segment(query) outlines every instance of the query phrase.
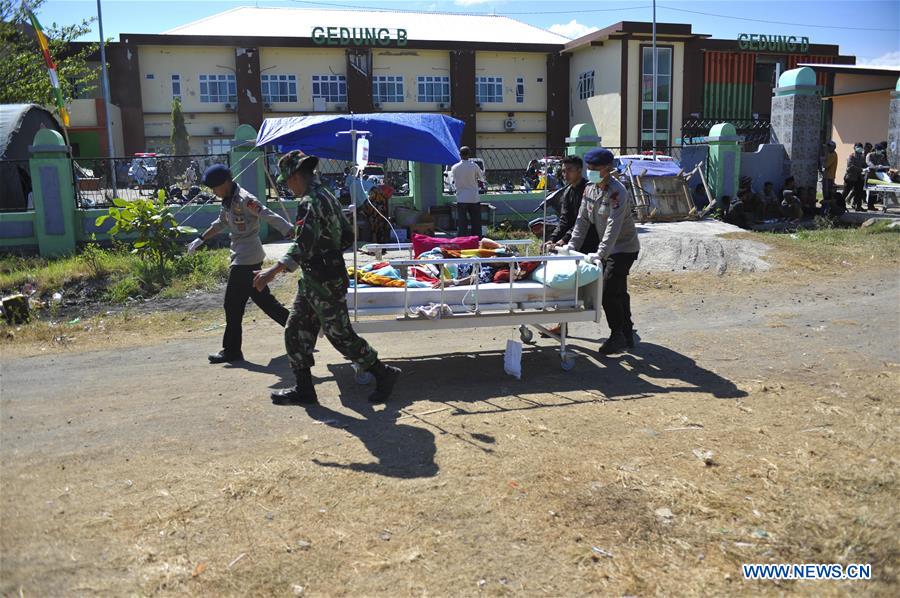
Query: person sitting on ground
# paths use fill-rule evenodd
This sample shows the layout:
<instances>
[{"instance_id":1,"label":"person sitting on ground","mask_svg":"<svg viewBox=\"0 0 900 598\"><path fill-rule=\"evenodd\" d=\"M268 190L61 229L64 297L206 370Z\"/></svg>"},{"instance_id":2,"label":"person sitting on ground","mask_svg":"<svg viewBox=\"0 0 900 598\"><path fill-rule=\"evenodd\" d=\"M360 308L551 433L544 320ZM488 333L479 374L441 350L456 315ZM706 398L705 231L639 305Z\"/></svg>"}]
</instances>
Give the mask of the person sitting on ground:
<instances>
[{"instance_id":1,"label":"person sitting on ground","mask_svg":"<svg viewBox=\"0 0 900 598\"><path fill-rule=\"evenodd\" d=\"M801 203L801 207L804 217L811 218L815 216L817 211L817 200L815 191L815 187L807 186L809 187L799 187L797 195Z\"/></svg>"},{"instance_id":2,"label":"person sitting on ground","mask_svg":"<svg viewBox=\"0 0 900 598\"><path fill-rule=\"evenodd\" d=\"M795 179L793 176L789 176L785 179L782 191L782 196L784 191L791 191L792 193L796 191L795 184Z\"/></svg>"},{"instance_id":3,"label":"person sitting on ground","mask_svg":"<svg viewBox=\"0 0 900 598\"><path fill-rule=\"evenodd\" d=\"M695 208L698 212L702 212L709 204L709 199L704 186L702 183L698 183L694 189L692 197Z\"/></svg>"},{"instance_id":4,"label":"person sitting on ground","mask_svg":"<svg viewBox=\"0 0 900 598\"><path fill-rule=\"evenodd\" d=\"M766 181L764 184L761 200L763 206L765 218L777 217L780 213L780 202L774 190L774 184L770 181Z\"/></svg>"},{"instance_id":5,"label":"person sitting on ground","mask_svg":"<svg viewBox=\"0 0 900 598\"><path fill-rule=\"evenodd\" d=\"M750 218L745 210L743 196L747 193L739 193L733 200L728 196L723 196L723 201L727 206L724 215L724 221L729 224L745 229L749 229Z\"/></svg>"},{"instance_id":6,"label":"person sitting on ground","mask_svg":"<svg viewBox=\"0 0 900 598\"><path fill-rule=\"evenodd\" d=\"M800 201L796 196L793 190L789 189L785 189L782 193L783 198L781 204L782 214L785 220L799 220L802 218L803 214L802 206Z\"/></svg>"},{"instance_id":7,"label":"person sitting on ground","mask_svg":"<svg viewBox=\"0 0 900 598\"><path fill-rule=\"evenodd\" d=\"M748 220L753 219L761 220L763 216L761 203L757 194L752 191L752 179L748 175L740 178L738 196L743 204L743 208L747 215Z\"/></svg>"}]
</instances>

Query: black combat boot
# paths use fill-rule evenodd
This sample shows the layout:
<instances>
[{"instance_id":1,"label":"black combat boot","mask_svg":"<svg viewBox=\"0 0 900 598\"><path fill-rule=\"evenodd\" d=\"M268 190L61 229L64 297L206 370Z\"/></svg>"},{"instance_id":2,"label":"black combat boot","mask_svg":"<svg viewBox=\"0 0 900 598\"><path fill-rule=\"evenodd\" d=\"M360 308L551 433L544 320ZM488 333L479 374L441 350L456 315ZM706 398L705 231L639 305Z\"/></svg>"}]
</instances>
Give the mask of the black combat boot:
<instances>
[{"instance_id":1,"label":"black combat boot","mask_svg":"<svg viewBox=\"0 0 900 598\"><path fill-rule=\"evenodd\" d=\"M628 348L626 337L622 332L617 332L611 334L601 346L598 351L602 355L607 355L621 353Z\"/></svg>"},{"instance_id":2,"label":"black combat boot","mask_svg":"<svg viewBox=\"0 0 900 598\"><path fill-rule=\"evenodd\" d=\"M216 364L238 362L243 361L244 357L240 351L228 353L223 349L217 353L208 355L208 359L211 364Z\"/></svg>"},{"instance_id":3,"label":"black combat boot","mask_svg":"<svg viewBox=\"0 0 900 598\"><path fill-rule=\"evenodd\" d=\"M401 372L399 368L386 365L382 361L377 361L368 371L374 376L376 383L376 389L368 396L368 401L372 403L383 403L387 401L398 378Z\"/></svg>"},{"instance_id":4,"label":"black combat boot","mask_svg":"<svg viewBox=\"0 0 900 598\"><path fill-rule=\"evenodd\" d=\"M314 387L310 369L299 369L295 372L297 384L291 388L275 391L271 393L271 398L274 404L279 405L313 405L318 404L317 397Z\"/></svg>"},{"instance_id":5,"label":"black combat boot","mask_svg":"<svg viewBox=\"0 0 900 598\"><path fill-rule=\"evenodd\" d=\"M626 341L627 349L634 349L641 339L636 330L632 329L624 333Z\"/></svg>"}]
</instances>

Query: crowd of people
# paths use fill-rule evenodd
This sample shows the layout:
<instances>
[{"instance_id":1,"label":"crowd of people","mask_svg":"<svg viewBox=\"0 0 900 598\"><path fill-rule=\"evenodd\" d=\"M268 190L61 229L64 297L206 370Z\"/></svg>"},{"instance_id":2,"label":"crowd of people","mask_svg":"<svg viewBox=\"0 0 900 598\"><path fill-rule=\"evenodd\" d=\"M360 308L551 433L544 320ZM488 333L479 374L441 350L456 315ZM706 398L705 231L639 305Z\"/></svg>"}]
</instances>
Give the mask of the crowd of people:
<instances>
[{"instance_id":1,"label":"crowd of people","mask_svg":"<svg viewBox=\"0 0 900 598\"><path fill-rule=\"evenodd\" d=\"M761 188L754 189L752 177L741 176L735 197L724 195L710 204L703 184L696 184L693 192L695 206L701 216L716 215L727 222L743 228L749 228L759 222L777 220L794 222L819 216L837 218L851 209L858 211L874 210L877 194L865 192L866 180L874 177L876 172L884 172L895 182L900 182L897 171L889 168L887 156L887 141L876 144L857 143L847 159L847 165L841 190L835 183L838 161L835 142L829 141L825 145L819 168L822 181L822 195L820 200L817 185L797 186L794 176L788 176L777 190L773 181L765 181Z\"/></svg>"}]
</instances>

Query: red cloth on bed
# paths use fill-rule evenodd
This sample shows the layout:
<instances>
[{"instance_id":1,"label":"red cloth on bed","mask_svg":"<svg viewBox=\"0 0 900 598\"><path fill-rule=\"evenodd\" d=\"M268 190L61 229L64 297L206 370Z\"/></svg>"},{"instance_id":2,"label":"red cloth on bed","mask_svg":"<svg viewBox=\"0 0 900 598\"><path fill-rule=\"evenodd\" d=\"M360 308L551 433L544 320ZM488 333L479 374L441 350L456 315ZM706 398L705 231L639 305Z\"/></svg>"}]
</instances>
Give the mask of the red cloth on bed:
<instances>
[{"instance_id":1,"label":"red cloth on bed","mask_svg":"<svg viewBox=\"0 0 900 598\"><path fill-rule=\"evenodd\" d=\"M479 247L479 236L458 237L450 239L436 238L414 233L412 239L414 255L417 256L436 247L448 248L457 250L466 249L475 249Z\"/></svg>"},{"instance_id":2,"label":"red cloth on bed","mask_svg":"<svg viewBox=\"0 0 900 598\"><path fill-rule=\"evenodd\" d=\"M522 262L518 264L519 273L517 275L516 280L520 280L533 272L540 264L540 262ZM508 267L495 272L493 279L493 283L509 282L509 275L510 271Z\"/></svg>"}]
</instances>

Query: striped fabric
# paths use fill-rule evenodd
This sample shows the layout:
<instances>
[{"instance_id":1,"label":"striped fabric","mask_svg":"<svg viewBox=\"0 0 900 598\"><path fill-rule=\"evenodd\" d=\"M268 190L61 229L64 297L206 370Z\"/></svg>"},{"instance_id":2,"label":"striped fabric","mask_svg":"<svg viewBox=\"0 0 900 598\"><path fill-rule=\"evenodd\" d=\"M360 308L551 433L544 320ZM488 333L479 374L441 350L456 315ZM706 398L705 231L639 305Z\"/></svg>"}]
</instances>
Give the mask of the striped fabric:
<instances>
[{"instance_id":1,"label":"striped fabric","mask_svg":"<svg viewBox=\"0 0 900 598\"><path fill-rule=\"evenodd\" d=\"M751 115L752 96L755 64L755 54L743 52L706 52L704 63L704 116L726 119L749 119Z\"/></svg>"}]
</instances>

